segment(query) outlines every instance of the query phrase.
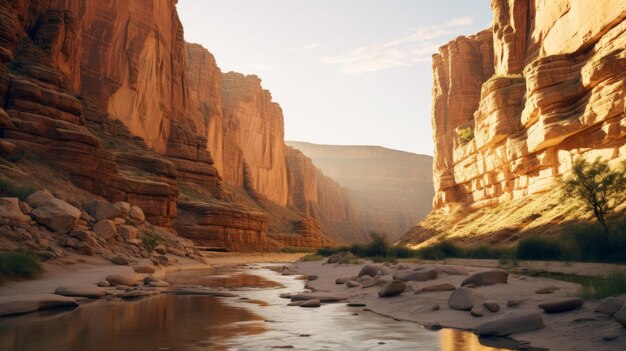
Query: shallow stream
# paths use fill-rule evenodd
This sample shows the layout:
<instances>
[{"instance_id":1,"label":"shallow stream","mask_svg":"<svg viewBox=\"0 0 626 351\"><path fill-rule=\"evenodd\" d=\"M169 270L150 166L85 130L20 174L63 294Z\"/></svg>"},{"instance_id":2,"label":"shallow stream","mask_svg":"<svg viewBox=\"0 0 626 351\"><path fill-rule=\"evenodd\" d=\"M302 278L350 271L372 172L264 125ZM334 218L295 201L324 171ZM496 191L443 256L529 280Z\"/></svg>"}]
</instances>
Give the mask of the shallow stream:
<instances>
[{"instance_id":1,"label":"shallow stream","mask_svg":"<svg viewBox=\"0 0 626 351\"><path fill-rule=\"evenodd\" d=\"M240 268L220 271L210 270L183 271L168 275L166 280L176 285L200 285L234 290L238 297L220 298L163 294L132 301L112 300L100 300L85 302L73 310L53 310L0 319L0 350L83 350L87 351L196 350L270 350L283 349L306 350L421 350L476 351L499 350L482 345L473 333L454 330L429 331L413 323L400 322L339 303L311 309L285 306L290 301L279 297L281 293L302 291L304 282L296 276L285 276L257 265Z\"/></svg>"}]
</instances>

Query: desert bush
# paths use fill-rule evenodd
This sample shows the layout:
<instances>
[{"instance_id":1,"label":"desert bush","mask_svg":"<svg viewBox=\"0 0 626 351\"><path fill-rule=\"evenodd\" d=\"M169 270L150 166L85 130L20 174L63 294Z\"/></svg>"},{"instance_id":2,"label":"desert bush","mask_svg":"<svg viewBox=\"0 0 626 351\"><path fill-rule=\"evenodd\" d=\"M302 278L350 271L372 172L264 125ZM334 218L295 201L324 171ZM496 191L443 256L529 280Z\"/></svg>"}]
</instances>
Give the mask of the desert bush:
<instances>
[{"instance_id":1,"label":"desert bush","mask_svg":"<svg viewBox=\"0 0 626 351\"><path fill-rule=\"evenodd\" d=\"M325 259L323 258L325 257L315 254L308 254L310 255L306 255L301 258L300 257L300 261L304 262L317 261Z\"/></svg>"},{"instance_id":2,"label":"desert bush","mask_svg":"<svg viewBox=\"0 0 626 351\"><path fill-rule=\"evenodd\" d=\"M350 251L350 248L346 247L322 247L317 250L316 254L324 257L328 257L336 253L342 252L346 252Z\"/></svg>"},{"instance_id":3,"label":"desert bush","mask_svg":"<svg viewBox=\"0 0 626 351\"><path fill-rule=\"evenodd\" d=\"M463 128L458 130L457 133L461 142L463 145L468 143L474 139L474 131L473 127L466 127L468 128Z\"/></svg>"},{"instance_id":4,"label":"desert bush","mask_svg":"<svg viewBox=\"0 0 626 351\"><path fill-rule=\"evenodd\" d=\"M578 295L584 298L593 298L598 299L615 295L626 294L626 273L619 271L613 271L608 273L605 279L599 281L582 284L583 285Z\"/></svg>"},{"instance_id":5,"label":"desert bush","mask_svg":"<svg viewBox=\"0 0 626 351\"><path fill-rule=\"evenodd\" d=\"M517 259L538 260L558 260L562 258L562 248L556 240L549 238L543 237L536 235L538 236L531 236L521 239L518 244L515 254Z\"/></svg>"},{"instance_id":6,"label":"desert bush","mask_svg":"<svg viewBox=\"0 0 626 351\"><path fill-rule=\"evenodd\" d=\"M371 258L373 262L378 263L382 263L386 262L388 263L395 264L398 262L396 257L390 256L376 256Z\"/></svg>"},{"instance_id":7,"label":"desert bush","mask_svg":"<svg viewBox=\"0 0 626 351\"><path fill-rule=\"evenodd\" d=\"M4 253L0 253L0 283L6 280L10 280L31 279L39 275L43 270L41 264L36 256L30 253L20 252L8 252Z\"/></svg>"},{"instance_id":8,"label":"desert bush","mask_svg":"<svg viewBox=\"0 0 626 351\"><path fill-rule=\"evenodd\" d=\"M281 247L281 252L286 253L310 253L315 252L315 250L309 247L298 247L286 246L282 248Z\"/></svg>"},{"instance_id":9,"label":"desert bush","mask_svg":"<svg viewBox=\"0 0 626 351\"><path fill-rule=\"evenodd\" d=\"M461 249L455 244L450 241L444 240L427 247L417 250L416 255L423 259L438 260L450 257L461 257Z\"/></svg>"},{"instance_id":10,"label":"desert bush","mask_svg":"<svg viewBox=\"0 0 626 351\"><path fill-rule=\"evenodd\" d=\"M142 244L148 253L152 253L154 250L159 244L163 240L158 234L154 233L149 233L151 234L146 234L142 236L141 241L142 239Z\"/></svg>"},{"instance_id":11,"label":"desert bush","mask_svg":"<svg viewBox=\"0 0 626 351\"><path fill-rule=\"evenodd\" d=\"M562 235L562 245L567 245L567 249L562 250L569 255L569 259L581 261L606 262L626 262L626 217L616 221L609 232L605 232L603 227L598 223L580 223L572 224L564 228Z\"/></svg>"},{"instance_id":12,"label":"desert bush","mask_svg":"<svg viewBox=\"0 0 626 351\"><path fill-rule=\"evenodd\" d=\"M23 184L4 178L0 178L0 196L5 197L16 197L21 200L25 200L29 196L37 190L35 187L29 184Z\"/></svg>"}]
</instances>

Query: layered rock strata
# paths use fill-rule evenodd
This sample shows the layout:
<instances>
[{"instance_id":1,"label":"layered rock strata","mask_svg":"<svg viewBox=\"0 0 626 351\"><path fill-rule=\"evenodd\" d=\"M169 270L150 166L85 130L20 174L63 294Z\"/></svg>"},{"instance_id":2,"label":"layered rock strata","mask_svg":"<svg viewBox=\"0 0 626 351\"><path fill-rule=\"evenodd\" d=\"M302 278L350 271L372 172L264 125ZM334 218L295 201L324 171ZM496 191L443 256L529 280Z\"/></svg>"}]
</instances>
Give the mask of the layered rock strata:
<instances>
[{"instance_id":1,"label":"layered rock strata","mask_svg":"<svg viewBox=\"0 0 626 351\"><path fill-rule=\"evenodd\" d=\"M435 147L434 176L436 194L434 204L435 209L448 210L459 205L471 209L494 206L544 193L556 187L556 182L570 171L573 160L581 156L591 161L598 157L617 163L626 158L626 115L625 111L626 89L626 4L622 1L567 1L491 0L494 17L493 27L474 36L457 38L441 48L433 57L433 107L432 111Z\"/></svg>"}]
</instances>

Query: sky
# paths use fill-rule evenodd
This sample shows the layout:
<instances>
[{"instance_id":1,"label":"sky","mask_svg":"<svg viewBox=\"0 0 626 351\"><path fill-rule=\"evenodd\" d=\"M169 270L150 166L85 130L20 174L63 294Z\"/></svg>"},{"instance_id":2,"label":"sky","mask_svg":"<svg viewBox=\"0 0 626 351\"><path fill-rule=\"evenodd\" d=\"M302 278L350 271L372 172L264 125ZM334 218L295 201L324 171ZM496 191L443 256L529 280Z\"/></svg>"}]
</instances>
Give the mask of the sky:
<instances>
[{"instance_id":1,"label":"sky","mask_svg":"<svg viewBox=\"0 0 626 351\"><path fill-rule=\"evenodd\" d=\"M375 145L422 154L433 155L431 119L431 56L444 44L460 35L471 35L490 26L493 20L488 0L180 0L177 7L185 32L186 41L200 44L213 53L221 70L255 74L261 78L263 87L271 91L273 98L283 109L285 125L285 139L323 144L354 145Z\"/></svg>"}]
</instances>

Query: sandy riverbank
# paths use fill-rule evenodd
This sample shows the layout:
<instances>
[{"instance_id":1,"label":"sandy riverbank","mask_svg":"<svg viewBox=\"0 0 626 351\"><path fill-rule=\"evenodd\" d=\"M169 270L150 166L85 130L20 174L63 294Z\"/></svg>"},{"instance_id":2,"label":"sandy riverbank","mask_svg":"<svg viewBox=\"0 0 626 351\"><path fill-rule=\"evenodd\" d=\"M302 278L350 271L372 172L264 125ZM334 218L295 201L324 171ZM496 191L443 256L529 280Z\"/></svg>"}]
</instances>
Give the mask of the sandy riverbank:
<instances>
[{"instance_id":1,"label":"sandy riverbank","mask_svg":"<svg viewBox=\"0 0 626 351\"><path fill-rule=\"evenodd\" d=\"M368 310L394 318L418 323L423 325L436 322L445 327L472 330L480 324L498 317L505 312L513 310L531 310L540 312L546 328L512 335L515 340L529 342L532 347L554 350L623 350L626 343L626 329L608 316L593 312L598 301L586 301L581 308L564 313L546 314L536 305L546 301L574 296L580 287L576 284L555 280L514 275L510 275L507 284L499 284L479 287L474 290L500 305L500 311L493 313L488 311L481 317L473 317L470 312L451 309L448 305L448 299L453 291L444 291L422 292L406 291L399 296L383 298L378 297L379 286L349 288L344 284L334 284L337 278L357 275L364 265L344 264L328 264L323 261L301 262L295 265L295 269L298 273L306 275L317 275L317 279L309 282L308 286L314 290L350 296L347 301L365 303ZM458 287L466 276L441 274L437 279L421 282L408 282L414 288L447 283ZM550 294L537 294L536 290L553 286L558 289ZM469 273L486 270L486 268L466 266L471 262L464 262ZM506 306L509 300L521 300L520 305L513 307ZM418 264L405 264L410 269L416 268ZM401 271L392 269L393 274ZM438 306L438 310L433 310L433 306ZM613 338L610 342L604 337Z\"/></svg>"},{"instance_id":2,"label":"sandy riverbank","mask_svg":"<svg viewBox=\"0 0 626 351\"><path fill-rule=\"evenodd\" d=\"M29 295L52 293L58 286L67 285L97 284L111 274L130 275L141 277L148 275L135 273L132 266L115 265L105 259L80 262L72 264L44 263L45 272L39 279L15 282L9 282L0 287L0 296ZM177 263L169 266L158 268L153 275L158 278L164 276L169 272L182 270L205 269L215 267L251 263L294 262L305 254L267 253L242 253L230 252L226 253L214 252L204 253L206 264L200 263L196 260L179 257ZM149 260L140 261L135 265L151 264Z\"/></svg>"}]
</instances>

